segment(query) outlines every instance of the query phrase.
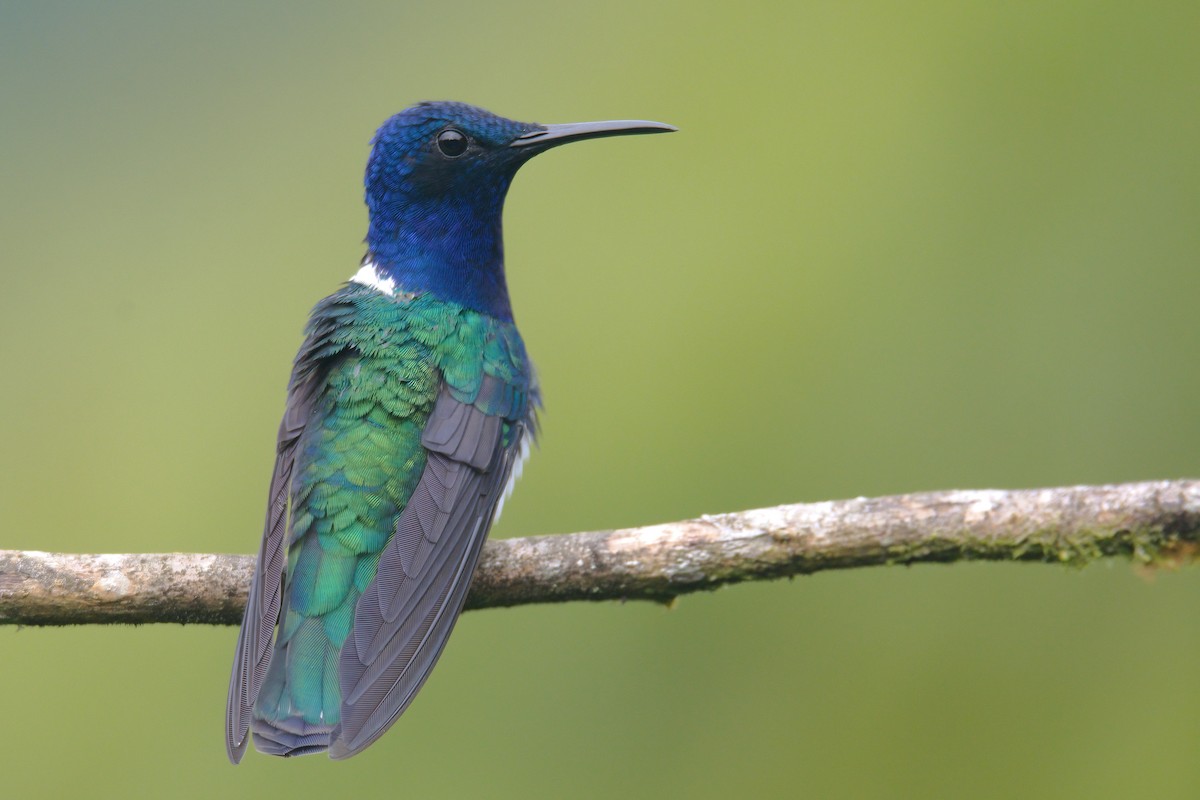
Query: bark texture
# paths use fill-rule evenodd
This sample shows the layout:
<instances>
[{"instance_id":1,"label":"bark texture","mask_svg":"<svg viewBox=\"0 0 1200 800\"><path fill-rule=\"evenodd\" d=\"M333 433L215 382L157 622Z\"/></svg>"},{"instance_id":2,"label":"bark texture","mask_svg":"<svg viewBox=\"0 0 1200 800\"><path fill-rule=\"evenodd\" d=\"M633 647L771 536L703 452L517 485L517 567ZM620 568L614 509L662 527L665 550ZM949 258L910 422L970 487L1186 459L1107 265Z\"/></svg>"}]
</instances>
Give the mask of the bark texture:
<instances>
[{"instance_id":1,"label":"bark texture","mask_svg":"<svg viewBox=\"0 0 1200 800\"><path fill-rule=\"evenodd\" d=\"M467 603L469 609L579 600L636 599L669 602L679 595L749 580L766 580L833 569L879 565L978 560L1084 564L1101 557L1124 556L1144 565L1174 567L1200 557L1200 480L1181 480L1011 491L995 490L948 491L790 505L723 514L645 527L490 541L485 548ZM174 622L236 625L240 620L253 565L252 556L201 554L65 554L30 551L0 551L0 623L27 625Z\"/></svg>"}]
</instances>

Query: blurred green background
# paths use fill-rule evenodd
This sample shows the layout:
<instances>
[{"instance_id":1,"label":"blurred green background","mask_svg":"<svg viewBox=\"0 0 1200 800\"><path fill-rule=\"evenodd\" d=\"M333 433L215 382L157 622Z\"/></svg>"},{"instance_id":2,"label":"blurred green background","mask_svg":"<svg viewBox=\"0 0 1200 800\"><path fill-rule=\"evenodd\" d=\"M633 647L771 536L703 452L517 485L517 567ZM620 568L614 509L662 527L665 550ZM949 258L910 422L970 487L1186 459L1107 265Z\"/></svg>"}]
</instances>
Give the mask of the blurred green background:
<instances>
[{"instance_id":1,"label":"blurred green background","mask_svg":"<svg viewBox=\"0 0 1200 800\"><path fill-rule=\"evenodd\" d=\"M506 213L509 271L518 319L541 372L547 404L542 445L495 535L512 536L649 523L762 505L930 489L1059 485L1200 475L1200 323L1200 12L1194 2L994 2L466 3L5 3L0 6L0 366L0 545L51 551L252 551L256 545L284 386L308 308L356 270L365 226L360 180L370 134L385 117L419 98L454 98L544 123L639 116L678 124L678 135L580 144L538 159L518 176ZM672 610L631 603L468 613L416 706L374 748L347 763L250 757L236 770L225 762L221 731L234 629L172 626L2 631L4 791L11 797L751 797L1194 798L1200 795L1200 571L1145 577L1120 562L1075 570L1022 564L849 571L686 598Z\"/></svg>"}]
</instances>

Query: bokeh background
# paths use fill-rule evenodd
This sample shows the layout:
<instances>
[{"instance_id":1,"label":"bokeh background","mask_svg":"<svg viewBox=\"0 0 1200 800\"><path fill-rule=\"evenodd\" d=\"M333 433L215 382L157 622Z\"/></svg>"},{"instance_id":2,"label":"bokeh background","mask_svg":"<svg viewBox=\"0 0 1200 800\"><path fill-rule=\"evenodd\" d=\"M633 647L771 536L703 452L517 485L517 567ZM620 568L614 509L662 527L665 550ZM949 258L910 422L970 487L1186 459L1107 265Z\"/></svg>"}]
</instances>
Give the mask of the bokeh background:
<instances>
[{"instance_id":1,"label":"bokeh background","mask_svg":"<svg viewBox=\"0 0 1200 800\"><path fill-rule=\"evenodd\" d=\"M608 3L5 3L0 6L0 547L72 551L252 551L256 545L284 386L308 308L356 270L365 224L360 178L372 130L387 116L419 98L454 98L540 122L639 117L676 123L678 135L575 144L533 162L516 180L506 214L509 267L517 317L542 374L547 404L543 442L495 536L539 534L648 523L778 503L945 488L1024 487L1200 475L1200 13L1193 2L611 2ZM380 743L349 763L248 757L238 769L226 764L220 731L235 630L197 626L0 630L4 794L13 797L750 797L1194 798L1200 795L1200 571L1143 576L1123 562L1074 570L1028 564L854 570L685 598L671 611L638 603L468 613L417 704Z\"/></svg>"}]
</instances>

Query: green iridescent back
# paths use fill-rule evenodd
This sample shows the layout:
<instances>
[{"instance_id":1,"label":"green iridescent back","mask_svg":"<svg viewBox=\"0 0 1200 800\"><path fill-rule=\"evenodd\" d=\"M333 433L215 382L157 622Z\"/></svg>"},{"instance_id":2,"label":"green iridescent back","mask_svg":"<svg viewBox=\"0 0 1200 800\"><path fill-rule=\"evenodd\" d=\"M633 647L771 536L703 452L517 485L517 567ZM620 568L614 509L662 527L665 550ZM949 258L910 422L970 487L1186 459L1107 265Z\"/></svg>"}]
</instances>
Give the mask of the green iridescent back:
<instances>
[{"instance_id":1,"label":"green iridescent back","mask_svg":"<svg viewBox=\"0 0 1200 800\"><path fill-rule=\"evenodd\" d=\"M537 399L532 370L515 326L427 295L387 294L370 287L350 284L315 307L292 382L319 381L323 388L315 397L297 444L291 479L286 576L274 657L254 706L254 718L298 734L333 728L340 721L339 654L353 627L357 600L375 577L381 552L395 533L398 520L424 472L428 455L421 437L443 386L458 401L502 420L501 444L506 447L525 431L532 435Z\"/></svg>"}]
</instances>

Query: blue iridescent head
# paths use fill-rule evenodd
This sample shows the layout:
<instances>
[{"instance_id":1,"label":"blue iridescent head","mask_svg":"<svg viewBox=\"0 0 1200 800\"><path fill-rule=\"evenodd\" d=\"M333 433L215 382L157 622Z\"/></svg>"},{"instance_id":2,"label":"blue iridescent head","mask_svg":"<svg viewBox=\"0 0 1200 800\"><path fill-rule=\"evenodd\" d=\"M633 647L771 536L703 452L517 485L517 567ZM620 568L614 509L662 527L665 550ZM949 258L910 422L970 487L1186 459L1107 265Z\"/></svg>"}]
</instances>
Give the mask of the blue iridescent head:
<instances>
[{"instance_id":1,"label":"blue iridescent head","mask_svg":"<svg viewBox=\"0 0 1200 800\"><path fill-rule=\"evenodd\" d=\"M382 280L392 280L400 291L426 292L503 319L512 318L504 274L501 216L504 199L517 169L531 157L558 144L594 137L672 131L674 127L653 122L628 120L557 125L516 122L466 104L448 102L426 102L411 107L387 120L374 137L365 176L366 198L370 216L367 257Z\"/></svg>"}]
</instances>

